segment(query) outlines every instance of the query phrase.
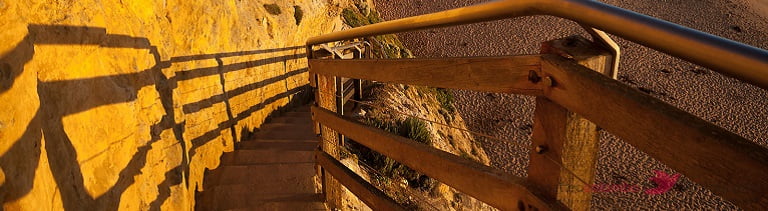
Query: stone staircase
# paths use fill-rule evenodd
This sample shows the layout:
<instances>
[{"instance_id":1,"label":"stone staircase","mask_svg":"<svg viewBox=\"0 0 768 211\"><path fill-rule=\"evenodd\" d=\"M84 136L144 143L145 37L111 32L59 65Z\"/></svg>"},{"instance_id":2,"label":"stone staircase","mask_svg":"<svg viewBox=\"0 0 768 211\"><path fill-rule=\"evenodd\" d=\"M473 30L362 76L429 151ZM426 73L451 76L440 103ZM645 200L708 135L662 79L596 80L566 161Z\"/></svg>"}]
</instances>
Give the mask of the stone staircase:
<instances>
[{"instance_id":1,"label":"stone staircase","mask_svg":"<svg viewBox=\"0 0 768 211\"><path fill-rule=\"evenodd\" d=\"M308 106L303 106L273 119L262 126L252 139L238 143L235 150L222 156L220 166L206 175L204 182L204 191L197 194L196 210L328 210L322 199L317 182L314 155L314 151L318 143L313 133L312 122Z\"/></svg>"}]
</instances>

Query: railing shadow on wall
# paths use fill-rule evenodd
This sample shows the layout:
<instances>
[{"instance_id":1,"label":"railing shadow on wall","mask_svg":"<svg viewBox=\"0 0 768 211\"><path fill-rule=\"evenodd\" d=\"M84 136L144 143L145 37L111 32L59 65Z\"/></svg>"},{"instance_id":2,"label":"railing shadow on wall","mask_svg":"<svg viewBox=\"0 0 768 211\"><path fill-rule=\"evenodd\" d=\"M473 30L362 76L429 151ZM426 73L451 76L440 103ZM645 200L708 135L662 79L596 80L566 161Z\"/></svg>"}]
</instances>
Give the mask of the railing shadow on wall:
<instances>
[{"instance_id":1,"label":"railing shadow on wall","mask_svg":"<svg viewBox=\"0 0 768 211\"><path fill-rule=\"evenodd\" d=\"M34 185L35 173L41 158L42 144L44 144L52 174L60 193L65 210L82 210L86 209L117 210L121 196L135 181L135 176L142 173L141 169L146 166L148 154L153 144L161 139L161 132L171 129L176 140L182 149L181 164L165 172L165 180L158 184L158 196L150 205L150 210L158 210L165 200L170 198L171 187L180 184L187 177L186 188L189 188L189 158L194 156L196 149L222 135L222 131L230 128L233 140L237 141L235 127L237 123L270 104L284 98L289 98L288 106L305 102L304 98L310 96L308 86L304 85L289 89L287 82L285 91L258 102L241 112L234 114L229 103L230 98L285 80L290 77L307 72L306 68L288 71L283 74L229 90L225 88L224 74L226 73L288 60L302 58L304 54L294 54L225 65L221 59L227 57L254 55L302 49L303 46L258 50L174 57L166 61L162 60L157 48L146 38L106 33L106 28L58 25L28 25L28 35L13 49L0 57L0 94L7 92L24 71L24 65L33 59L36 45L97 45L103 48L129 48L147 50L154 57L155 65L147 69L132 73L77 79L53 81L37 81L37 92L40 105L24 132L0 158L0 165L6 176L5 182L0 185L0 200L4 203L17 200L30 193ZM76 149L64 128L63 120L65 116L93 109L100 106L136 101L139 89L154 85L165 113L157 124L149 126L150 139L140 146L128 163L120 172L117 181L103 194L94 198L87 192ZM186 122L177 123L174 113L174 91L180 81L214 75L220 75L221 93L199 101L183 105L183 114L191 114L218 103L225 103L228 120L219 123L217 128L191 140L188 147L183 137ZM215 59L218 65L214 67L177 71L175 76L167 77L162 71L175 63L201 60ZM70 95L81 87L92 87L113 95L107 98L94 96L75 98ZM246 136L251 133L248 128L242 128L241 136Z\"/></svg>"}]
</instances>

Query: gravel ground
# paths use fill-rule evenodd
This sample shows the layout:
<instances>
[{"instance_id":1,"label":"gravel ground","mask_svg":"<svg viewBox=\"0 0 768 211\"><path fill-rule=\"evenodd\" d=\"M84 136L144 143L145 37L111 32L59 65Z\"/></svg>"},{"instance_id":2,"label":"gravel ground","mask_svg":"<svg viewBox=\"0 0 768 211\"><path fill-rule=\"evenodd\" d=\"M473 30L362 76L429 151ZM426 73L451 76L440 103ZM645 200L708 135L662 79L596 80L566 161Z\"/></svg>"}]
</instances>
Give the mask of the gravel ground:
<instances>
[{"instance_id":1,"label":"gravel ground","mask_svg":"<svg viewBox=\"0 0 768 211\"><path fill-rule=\"evenodd\" d=\"M639 88L658 98L764 146L768 146L768 92L721 75L712 71L622 39L614 37L623 49L619 75L620 80L630 86ZM402 41L418 57L444 57L537 54L541 42L576 34L588 37L577 25L569 21L545 16L537 16L405 33L399 34ZM605 0L604 2L768 50L768 0ZM467 122L470 129L512 141L507 143L491 140L483 140L487 152L492 158L492 165L520 176L524 176L532 122L533 98L521 96L463 91L456 91L458 110ZM640 210L651 209L676 210L680 209L733 210L735 206L682 177L673 190L664 194L652 196L641 193L597 193L592 202L593 209L635 209ZM672 172L669 168L609 134L603 131L601 140L596 184L615 184L624 183L637 184L643 187L654 187L648 179L656 169ZM375 0L377 8L385 19L389 20L440 11L485 2L480 0Z\"/></svg>"}]
</instances>

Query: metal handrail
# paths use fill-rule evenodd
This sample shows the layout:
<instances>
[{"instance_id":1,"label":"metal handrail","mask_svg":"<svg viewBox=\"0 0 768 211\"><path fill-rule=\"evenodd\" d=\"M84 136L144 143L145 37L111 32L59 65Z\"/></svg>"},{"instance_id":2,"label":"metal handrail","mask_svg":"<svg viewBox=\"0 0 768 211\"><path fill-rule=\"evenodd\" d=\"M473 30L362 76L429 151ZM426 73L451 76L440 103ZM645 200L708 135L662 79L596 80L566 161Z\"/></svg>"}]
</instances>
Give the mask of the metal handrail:
<instances>
[{"instance_id":1,"label":"metal handrail","mask_svg":"<svg viewBox=\"0 0 768 211\"><path fill-rule=\"evenodd\" d=\"M685 27L669 22L599 2L587 0L501 0L482 4L374 24L337 32L326 34L311 38L307 42L308 46L324 43L362 37L432 28L535 15L549 15L567 19L614 34L623 38L688 61L703 66L768 90L768 51Z\"/></svg>"}]
</instances>

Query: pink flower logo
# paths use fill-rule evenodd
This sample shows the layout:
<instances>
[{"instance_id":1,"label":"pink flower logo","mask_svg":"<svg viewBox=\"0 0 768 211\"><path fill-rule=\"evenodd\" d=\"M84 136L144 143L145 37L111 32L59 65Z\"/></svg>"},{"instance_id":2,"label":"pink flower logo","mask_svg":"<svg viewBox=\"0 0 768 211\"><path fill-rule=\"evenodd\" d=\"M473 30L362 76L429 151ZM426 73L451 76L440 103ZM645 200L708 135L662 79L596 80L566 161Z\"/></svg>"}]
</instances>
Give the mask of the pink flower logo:
<instances>
[{"instance_id":1,"label":"pink flower logo","mask_svg":"<svg viewBox=\"0 0 768 211\"><path fill-rule=\"evenodd\" d=\"M654 170L655 176L648 178L655 183L655 187L649 188L642 191L649 195L657 195L665 193L671 190L674 186L678 180L681 175L679 174L667 174L666 172L659 170ZM603 193L610 193L614 192L619 193L636 193L641 191L642 187L636 184L628 184L623 182L619 184L600 184L586 185L582 187L584 192Z\"/></svg>"},{"instance_id":2,"label":"pink flower logo","mask_svg":"<svg viewBox=\"0 0 768 211\"><path fill-rule=\"evenodd\" d=\"M655 176L650 178L649 179L656 184L656 187L644 190L647 195L656 195L665 193L669 191L675 184L679 178L681 174L674 174L670 175L663 171L658 170L654 170Z\"/></svg>"}]
</instances>

